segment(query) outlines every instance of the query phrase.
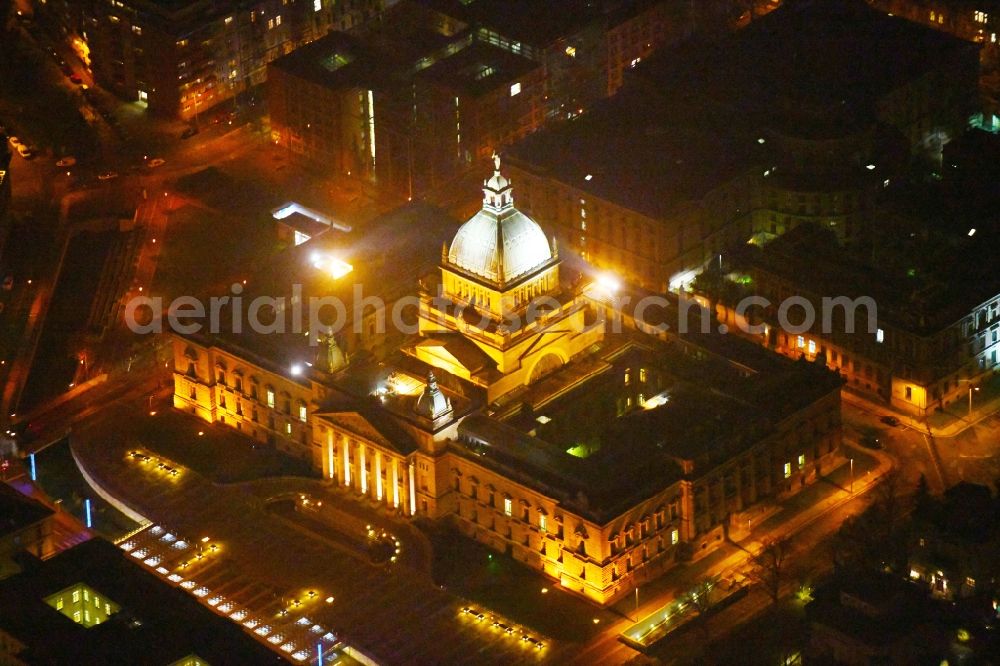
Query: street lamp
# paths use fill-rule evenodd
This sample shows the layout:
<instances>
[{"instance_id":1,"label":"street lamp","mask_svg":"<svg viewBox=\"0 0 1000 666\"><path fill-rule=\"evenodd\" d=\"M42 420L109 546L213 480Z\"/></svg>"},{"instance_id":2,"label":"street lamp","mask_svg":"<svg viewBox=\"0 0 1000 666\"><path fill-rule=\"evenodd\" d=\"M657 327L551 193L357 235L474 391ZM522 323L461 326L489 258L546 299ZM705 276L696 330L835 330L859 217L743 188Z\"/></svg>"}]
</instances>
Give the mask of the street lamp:
<instances>
[{"instance_id":1,"label":"street lamp","mask_svg":"<svg viewBox=\"0 0 1000 666\"><path fill-rule=\"evenodd\" d=\"M638 622L640 618L639 617L639 588L636 584L635 591L635 608L636 622Z\"/></svg>"},{"instance_id":2,"label":"street lamp","mask_svg":"<svg viewBox=\"0 0 1000 666\"><path fill-rule=\"evenodd\" d=\"M853 484L854 474L853 470L854 466L854 461L853 456L850 460L850 494L853 495Z\"/></svg>"},{"instance_id":3,"label":"street lamp","mask_svg":"<svg viewBox=\"0 0 1000 666\"><path fill-rule=\"evenodd\" d=\"M979 391L979 387L973 387L972 385L973 379L958 379L959 383L969 383L968 404L968 418L972 419L971 418L972 414L973 400L973 392Z\"/></svg>"}]
</instances>

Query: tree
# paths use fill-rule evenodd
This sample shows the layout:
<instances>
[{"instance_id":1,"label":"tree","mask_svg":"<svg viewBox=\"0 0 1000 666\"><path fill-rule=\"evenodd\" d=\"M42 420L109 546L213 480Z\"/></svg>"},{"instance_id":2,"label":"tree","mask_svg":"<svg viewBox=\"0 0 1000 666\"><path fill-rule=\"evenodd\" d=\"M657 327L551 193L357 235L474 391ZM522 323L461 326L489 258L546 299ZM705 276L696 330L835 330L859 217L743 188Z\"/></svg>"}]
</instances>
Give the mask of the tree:
<instances>
[{"instance_id":1,"label":"tree","mask_svg":"<svg viewBox=\"0 0 1000 666\"><path fill-rule=\"evenodd\" d=\"M688 608L692 610L696 615L694 618L698 620L699 628L707 637L708 624L707 626L707 615L713 605L711 594L712 591L718 581L718 576L712 576L698 582L689 590L684 594L683 599Z\"/></svg>"},{"instance_id":2,"label":"tree","mask_svg":"<svg viewBox=\"0 0 1000 666\"><path fill-rule=\"evenodd\" d=\"M763 543L760 550L752 559L752 565L749 577L760 585L771 599L773 604L777 604L780 598L780 589L786 573L786 560L789 550L787 540L780 539L767 541Z\"/></svg>"},{"instance_id":3,"label":"tree","mask_svg":"<svg viewBox=\"0 0 1000 666\"><path fill-rule=\"evenodd\" d=\"M925 475L921 473L918 480L914 499L915 503L915 509L919 515L925 515L931 505L931 498L928 484Z\"/></svg>"}]
</instances>

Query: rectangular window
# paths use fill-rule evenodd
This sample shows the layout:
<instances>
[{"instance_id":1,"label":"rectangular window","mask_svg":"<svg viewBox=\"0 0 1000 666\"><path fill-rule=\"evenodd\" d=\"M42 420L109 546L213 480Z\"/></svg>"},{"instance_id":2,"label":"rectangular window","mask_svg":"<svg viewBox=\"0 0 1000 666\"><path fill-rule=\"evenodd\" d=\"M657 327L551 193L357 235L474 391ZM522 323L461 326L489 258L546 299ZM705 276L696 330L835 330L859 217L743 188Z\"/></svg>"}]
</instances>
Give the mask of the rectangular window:
<instances>
[{"instance_id":1,"label":"rectangular window","mask_svg":"<svg viewBox=\"0 0 1000 666\"><path fill-rule=\"evenodd\" d=\"M510 517L512 514L512 499L508 497L504 499L504 512L506 516Z\"/></svg>"},{"instance_id":2,"label":"rectangular window","mask_svg":"<svg viewBox=\"0 0 1000 666\"><path fill-rule=\"evenodd\" d=\"M640 384L641 383L645 383L647 380L647 372L646 368L640 368L639 377Z\"/></svg>"},{"instance_id":3,"label":"rectangular window","mask_svg":"<svg viewBox=\"0 0 1000 666\"><path fill-rule=\"evenodd\" d=\"M815 341L809 339L808 344L808 353L811 354L815 354L816 352L816 345Z\"/></svg>"},{"instance_id":4,"label":"rectangular window","mask_svg":"<svg viewBox=\"0 0 1000 666\"><path fill-rule=\"evenodd\" d=\"M803 336L797 336L797 347L801 349L805 347L805 340Z\"/></svg>"},{"instance_id":5,"label":"rectangular window","mask_svg":"<svg viewBox=\"0 0 1000 666\"><path fill-rule=\"evenodd\" d=\"M314 0L313 5L315 13L321 11L322 7L322 0Z\"/></svg>"},{"instance_id":6,"label":"rectangular window","mask_svg":"<svg viewBox=\"0 0 1000 666\"><path fill-rule=\"evenodd\" d=\"M884 342L884 330L880 328L878 328L876 332L876 342L880 344Z\"/></svg>"},{"instance_id":7,"label":"rectangular window","mask_svg":"<svg viewBox=\"0 0 1000 666\"><path fill-rule=\"evenodd\" d=\"M790 462L786 462L784 465L784 478L789 478L791 475L792 471L792 467Z\"/></svg>"},{"instance_id":8,"label":"rectangular window","mask_svg":"<svg viewBox=\"0 0 1000 666\"><path fill-rule=\"evenodd\" d=\"M287 435L291 435L292 433L292 426L290 422L286 422L285 429Z\"/></svg>"},{"instance_id":9,"label":"rectangular window","mask_svg":"<svg viewBox=\"0 0 1000 666\"><path fill-rule=\"evenodd\" d=\"M299 418L301 422L306 422L307 418L307 407L304 405L299 405Z\"/></svg>"},{"instance_id":10,"label":"rectangular window","mask_svg":"<svg viewBox=\"0 0 1000 666\"><path fill-rule=\"evenodd\" d=\"M521 91L521 82L516 82L510 86L510 96L512 97L518 95Z\"/></svg>"},{"instance_id":11,"label":"rectangular window","mask_svg":"<svg viewBox=\"0 0 1000 666\"><path fill-rule=\"evenodd\" d=\"M547 516L544 514L540 514L539 519L539 528L541 532L547 532Z\"/></svg>"},{"instance_id":12,"label":"rectangular window","mask_svg":"<svg viewBox=\"0 0 1000 666\"><path fill-rule=\"evenodd\" d=\"M672 545L676 545L679 541L679 530L675 529L671 531L670 537L670 541Z\"/></svg>"},{"instance_id":13,"label":"rectangular window","mask_svg":"<svg viewBox=\"0 0 1000 666\"><path fill-rule=\"evenodd\" d=\"M275 404L275 395L273 389L267 389L267 406L270 408L274 408Z\"/></svg>"},{"instance_id":14,"label":"rectangular window","mask_svg":"<svg viewBox=\"0 0 1000 666\"><path fill-rule=\"evenodd\" d=\"M804 468L806 462L806 458L804 454L800 454L798 457L798 465L800 469Z\"/></svg>"},{"instance_id":15,"label":"rectangular window","mask_svg":"<svg viewBox=\"0 0 1000 666\"><path fill-rule=\"evenodd\" d=\"M80 591L78 590L74 590L73 593L72 598L74 603L76 603L80 601Z\"/></svg>"}]
</instances>

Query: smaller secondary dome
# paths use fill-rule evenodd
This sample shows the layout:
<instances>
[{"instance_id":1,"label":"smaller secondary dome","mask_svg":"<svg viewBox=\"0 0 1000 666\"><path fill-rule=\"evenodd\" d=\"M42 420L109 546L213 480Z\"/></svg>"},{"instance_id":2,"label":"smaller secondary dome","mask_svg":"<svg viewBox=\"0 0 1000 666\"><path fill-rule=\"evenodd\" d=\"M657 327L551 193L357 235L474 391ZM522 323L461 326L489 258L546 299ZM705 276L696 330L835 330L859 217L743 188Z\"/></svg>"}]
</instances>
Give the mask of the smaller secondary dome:
<instances>
[{"instance_id":1,"label":"smaller secondary dome","mask_svg":"<svg viewBox=\"0 0 1000 666\"><path fill-rule=\"evenodd\" d=\"M547 238L539 225L514 207L511 182L500 172L500 157L494 154L495 170L492 177L484 183L484 200L482 209L460 227L454 238L447 256L448 263L493 282L503 284L541 267L554 257Z\"/></svg>"},{"instance_id":2,"label":"smaller secondary dome","mask_svg":"<svg viewBox=\"0 0 1000 666\"><path fill-rule=\"evenodd\" d=\"M425 387L414 406L415 413L426 418L433 420L445 415L453 410L449 399L440 390L438 386L433 372L429 372L426 386Z\"/></svg>"}]
</instances>

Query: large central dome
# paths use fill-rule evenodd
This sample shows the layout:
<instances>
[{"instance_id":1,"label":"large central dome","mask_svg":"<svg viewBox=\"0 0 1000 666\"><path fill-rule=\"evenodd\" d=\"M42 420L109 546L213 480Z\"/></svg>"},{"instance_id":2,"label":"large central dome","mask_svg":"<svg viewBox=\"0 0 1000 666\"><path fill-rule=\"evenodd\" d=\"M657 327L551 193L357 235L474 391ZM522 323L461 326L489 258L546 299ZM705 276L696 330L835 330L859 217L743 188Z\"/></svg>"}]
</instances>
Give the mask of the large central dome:
<instances>
[{"instance_id":1,"label":"large central dome","mask_svg":"<svg viewBox=\"0 0 1000 666\"><path fill-rule=\"evenodd\" d=\"M499 157L494 156L495 166L494 175L484 184L484 201L482 209L458 229L448 253L448 263L496 284L508 283L541 267L552 260L552 253L548 240L539 225L530 218L514 208L511 183L500 172Z\"/></svg>"}]
</instances>

